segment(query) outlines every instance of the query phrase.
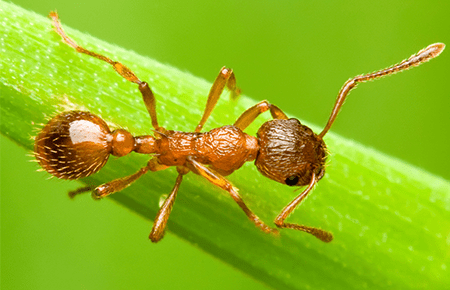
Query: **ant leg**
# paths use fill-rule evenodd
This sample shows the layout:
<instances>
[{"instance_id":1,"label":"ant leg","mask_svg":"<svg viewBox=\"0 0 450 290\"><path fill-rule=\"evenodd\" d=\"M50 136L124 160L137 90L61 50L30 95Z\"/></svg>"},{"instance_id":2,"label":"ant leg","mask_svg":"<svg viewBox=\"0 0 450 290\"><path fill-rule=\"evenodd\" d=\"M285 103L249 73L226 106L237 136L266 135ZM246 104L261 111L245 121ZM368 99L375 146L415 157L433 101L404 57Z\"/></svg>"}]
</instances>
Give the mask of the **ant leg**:
<instances>
[{"instance_id":1,"label":"ant leg","mask_svg":"<svg viewBox=\"0 0 450 290\"><path fill-rule=\"evenodd\" d=\"M167 168L167 166L158 163L157 159L153 158L148 162L147 166L143 167L137 172L131 175L125 177L119 178L96 187L92 193L92 198L96 199L100 199L114 193L122 190L129 186L143 175L150 170L151 171L158 171L163 170Z\"/></svg>"},{"instance_id":2,"label":"ant leg","mask_svg":"<svg viewBox=\"0 0 450 290\"><path fill-rule=\"evenodd\" d=\"M55 30L62 38L65 43L75 49L77 52L89 55L98 59L106 62L112 65L116 72L124 78L129 81L138 84L141 93L143 97L144 102L151 118L152 124L156 131L163 128L160 127L157 121L156 106L156 101L152 91L147 83L142 81L136 76L134 72L124 65L119 62L114 61L107 57L97 53L88 50L80 46L72 39L66 34L61 25L58 14L56 12L52 12L48 15L52 20L52 24Z\"/></svg>"},{"instance_id":3,"label":"ant leg","mask_svg":"<svg viewBox=\"0 0 450 290\"><path fill-rule=\"evenodd\" d=\"M201 119L194 132L199 132L202 130L203 126L210 115L216 104L226 85L231 92L233 99L237 97L240 93L240 89L236 87L236 78L231 68L222 67L210 90L205 110Z\"/></svg>"},{"instance_id":4,"label":"ant leg","mask_svg":"<svg viewBox=\"0 0 450 290\"><path fill-rule=\"evenodd\" d=\"M246 110L236 121L233 125L243 130L249 125L262 113L270 110L271 114L274 119L288 119L288 118L281 109L274 105L269 103L265 100L260 102L252 107Z\"/></svg>"},{"instance_id":5,"label":"ant leg","mask_svg":"<svg viewBox=\"0 0 450 290\"><path fill-rule=\"evenodd\" d=\"M302 225L287 223L283 222L305 198L312 189L317 181L316 176L314 172L310 183L306 189L291 202L284 208L276 218L274 222L278 228L287 228L299 230L313 235L324 242L330 242L333 238L332 234L326 231L316 228Z\"/></svg>"},{"instance_id":6,"label":"ant leg","mask_svg":"<svg viewBox=\"0 0 450 290\"><path fill-rule=\"evenodd\" d=\"M159 241L163 238L168 219L172 209L179 187L182 181L182 178L185 173L179 173L174 186L171 193L166 199L163 204L160 208L155 219L153 227L151 232L149 236L150 240L155 243Z\"/></svg>"},{"instance_id":7,"label":"ant leg","mask_svg":"<svg viewBox=\"0 0 450 290\"><path fill-rule=\"evenodd\" d=\"M92 191L95 187L93 186L83 186L85 187L81 187L75 190L71 191L68 192L69 198L73 199L75 196L86 192Z\"/></svg>"},{"instance_id":8,"label":"ant leg","mask_svg":"<svg viewBox=\"0 0 450 290\"><path fill-rule=\"evenodd\" d=\"M97 187L92 193L92 198L96 199L100 199L114 193L122 190L129 186L135 181L138 179L149 170L148 166L142 168L137 172L131 175L121 178L116 179L112 181L105 183Z\"/></svg>"},{"instance_id":9,"label":"ant leg","mask_svg":"<svg viewBox=\"0 0 450 290\"><path fill-rule=\"evenodd\" d=\"M343 86L339 92L337 99L328 121L322 132L317 137L322 138L328 131L332 125L336 118L338 113L346 98L350 91L355 88L358 83L367 82L365 81L373 80L389 75L406 70L412 67L417 66L430 60L436 57L444 50L445 46L443 43L434 43L416 53L406 60L405 60L388 68L371 73L357 76L345 82Z\"/></svg>"},{"instance_id":10,"label":"ant leg","mask_svg":"<svg viewBox=\"0 0 450 290\"><path fill-rule=\"evenodd\" d=\"M202 176L215 185L229 192L230 195L241 208L250 220L258 227L265 232L268 233L278 234L278 230L272 228L267 225L247 207L241 197L238 193L238 189L235 187L226 179L218 173L211 169L196 161L191 157L187 157L189 164L193 166L194 170L192 171Z\"/></svg>"}]
</instances>

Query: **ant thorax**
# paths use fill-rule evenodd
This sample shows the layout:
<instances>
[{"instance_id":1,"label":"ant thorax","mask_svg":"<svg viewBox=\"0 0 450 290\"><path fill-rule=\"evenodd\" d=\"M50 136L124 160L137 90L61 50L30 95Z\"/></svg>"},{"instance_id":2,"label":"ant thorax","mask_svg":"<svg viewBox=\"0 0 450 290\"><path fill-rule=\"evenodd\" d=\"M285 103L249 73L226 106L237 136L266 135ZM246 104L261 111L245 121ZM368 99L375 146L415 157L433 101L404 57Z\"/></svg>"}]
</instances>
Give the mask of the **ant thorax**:
<instances>
[{"instance_id":1,"label":"ant thorax","mask_svg":"<svg viewBox=\"0 0 450 290\"><path fill-rule=\"evenodd\" d=\"M255 163L259 171L265 176L278 182L292 186L300 186L309 184L313 172L319 177L323 175L325 159L327 155L326 150L326 146L322 139L315 134L309 127L301 124L299 120L292 118L287 120L283 119L276 119L268 121L262 125L257 134L260 146L260 150Z\"/></svg>"},{"instance_id":2,"label":"ant thorax","mask_svg":"<svg viewBox=\"0 0 450 290\"><path fill-rule=\"evenodd\" d=\"M235 126L223 126L204 133L171 131L167 131L164 136L156 140L155 153L158 154L158 161L162 164L169 166L185 166L190 163L185 159L190 156L195 160L205 165L210 165L211 169L225 176L240 168L245 162L254 160L257 154L259 147L256 138L245 133ZM187 165L191 170L196 172L194 167Z\"/></svg>"}]
</instances>

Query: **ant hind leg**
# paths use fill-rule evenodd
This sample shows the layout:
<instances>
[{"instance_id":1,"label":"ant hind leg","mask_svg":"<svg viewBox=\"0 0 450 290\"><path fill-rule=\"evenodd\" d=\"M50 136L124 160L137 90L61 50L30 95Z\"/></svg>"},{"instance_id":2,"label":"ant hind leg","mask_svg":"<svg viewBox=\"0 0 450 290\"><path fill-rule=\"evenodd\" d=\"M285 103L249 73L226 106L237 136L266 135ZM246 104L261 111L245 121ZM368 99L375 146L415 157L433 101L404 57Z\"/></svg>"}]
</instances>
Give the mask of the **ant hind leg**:
<instances>
[{"instance_id":1,"label":"ant hind leg","mask_svg":"<svg viewBox=\"0 0 450 290\"><path fill-rule=\"evenodd\" d=\"M149 170L149 166L145 166L135 173L131 175L125 177L119 178L109 182L103 184L95 188L92 192L92 198L96 199L100 199L114 193L122 190L129 186L138 179Z\"/></svg>"},{"instance_id":2,"label":"ant hind leg","mask_svg":"<svg viewBox=\"0 0 450 290\"><path fill-rule=\"evenodd\" d=\"M95 199L100 199L114 193L122 190L129 186L143 175L149 171L149 170L153 172L163 170L167 168L167 166L163 165L158 162L157 158L152 158L147 164L146 166L140 169L135 173L131 175L113 180L109 182L103 184L95 188L92 192L92 197Z\"/></svg>"},{"instance_id":3,"label":"ant hind leg","mask_svg":"<svg viewBox=\"0 0 450 290\"><path fill-rule=\"evenodd\" d=\"M150 87L147 82L144 82L139 79L134 72L120 62L116 62L105 56L92 51L86 49L80 46L72 39L66 34L61 25L58 14L56 12L52 12L48 15L52 20L52 24L55 30L62 38L65 43L73 48L78 52L88 55L111 64L117 73L128 81L138 84L141 93L148 112L151 118L152 124L156 131L160 131L165 132L164 128L160 127L157 120L156 107L156 101L152 91Z\"/></svg>"},{"instance_id":4,"label":"ant hind leg","mask_svg":"<svg viewBox=\"0 0 450 290\"><path fill-rule=\"evenodd\" d=\"M75 190L71 191L68 192L68 196L72 199L76 196L93 190L96 187L94 186L82 186L84 187L80 187Z\"/></svg>"}]
</instances>

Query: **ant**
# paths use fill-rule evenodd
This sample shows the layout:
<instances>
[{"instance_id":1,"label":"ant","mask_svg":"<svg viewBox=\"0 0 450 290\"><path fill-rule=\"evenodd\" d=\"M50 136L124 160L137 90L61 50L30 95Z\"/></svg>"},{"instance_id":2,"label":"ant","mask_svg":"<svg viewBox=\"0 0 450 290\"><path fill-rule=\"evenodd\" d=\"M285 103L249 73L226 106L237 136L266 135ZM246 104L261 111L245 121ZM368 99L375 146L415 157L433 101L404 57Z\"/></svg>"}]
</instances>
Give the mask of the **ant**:
<instances>
[{"instance_id":1,"label":"ant","mask_svg":"<svg viewBox=\"0 0 450 290\"><path fill-rule=\"evenodd\" d=\"M157 242L163 238L166 225L184 175L191 171L203 177L213 184L228 192L252 222L264 232L278 234L278 229L269 227L250 210L239 195L238 190L225 177L241 167L245 162L254 161L259 171L268 178L289 186L308 186L281 211L274 221L277 228L289 228L309 233L324 242L331 242L334 236L327 231L313 227L285 222L287 218L312 190L315 184L324 176L327 151L323 138L332 126L341 107L349 93L357 84L399 72L421 64L439 55L446 46L440 42L429 46L396 65L371 73L357 76L345 82L339 93L328 121L321 133L317 134L294 118L288 118L284 112L276 106L265 101L260 102L245 111L233 125L228 125L205 132L200 132L226 86L234 96L239 95L234 72L224 66L220 71L211 88L203 115L194 132L183 132L168 130L158 124L155 97L148 83L140 80L135 73L121 63L81 47L64 32L56 12L51 12L49 16L55 31L61 36L63 41L80 53L86 54L111 64L118 74L130 82L137 84L154 128L154 135L134 136L124 129L110 130L105 121L90 112L74 111L64 112L52 118L35 139L35 156L42 168L51 174L62 179L77 179L86 177L100 170L105 164L110 154L121 157L133 152L153 155L146 165L134 174L105 183L92 190L93 199L100 199L116 192L123 190L149 171L160 171L176 165L178 175L174 187L160 208L149 236L152 242ZM273 120L265 122L257 132L257 138L242 132L264 111L270 111ZM93 188L82 188L69 194L72 196L91 190Z\"/></svg>"}]
</instances>

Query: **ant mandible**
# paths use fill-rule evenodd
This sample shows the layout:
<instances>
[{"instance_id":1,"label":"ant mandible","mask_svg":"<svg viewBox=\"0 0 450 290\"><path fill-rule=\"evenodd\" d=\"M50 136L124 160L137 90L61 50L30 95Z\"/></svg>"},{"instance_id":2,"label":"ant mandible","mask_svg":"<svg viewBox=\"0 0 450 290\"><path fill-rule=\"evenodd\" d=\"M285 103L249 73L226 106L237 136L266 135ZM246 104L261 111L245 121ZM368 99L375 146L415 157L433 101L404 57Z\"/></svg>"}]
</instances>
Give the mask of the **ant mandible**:
<instances>
[{"instance_id":1,"label":"ant mandible","mask_svg":"<svg viewBox=\"0 0 450 290\"><path fill-rule=\"evenodd\" d=\"M446 46L441 43L432 44L398 64L376 72L357 76L347 81L340 90L335 104L328 121L321 133L317 134L294 118L288 118L282 110L266 101L262 101L245 111L234 124L213 129L208 132L200 132L226 86L235 95L239 94L234 73L231 69L225 67L221 69L211 88L204 113L194 132L183 132L167 130L158 124L155 98L147 82L142 81L126 66L107 57L88 50L78 45L63 31L56 11L49 14L55 31L61 36L64 42L79 52L109 63L125 79L138 85L150 117L155 134L133 137L127 130L119 129L111 132L105 121L90 112L74 111L64 112L51 119L35 139L35 156L41 166L48 172L61 179L79 179L90 175L100 170L105 164L110 154L117 156L125 156L132 151L153 156L144 167L134 174L105 183L95 188L92 192L93 199L99 199L126 188L147 172L163 170L171 166L176 166L178 174L174 187L160 208L149 237L153 243L161 240L179 188L184 175L191 171L205 178L210 182L228 192L254 224L267 233L278 233L278 229L269 227L248 208L236 189L225 177L241 167L245 162L254 161L259 171L265 176L278 182L291 186L307 186L302 193L286 206L273 221L278 228L288 228L306 232L325 242L330 242L333 238L331 233L318 228L285 222L286 219L310 192L314 186L324 175L324 168L327 152L323 138L332 125L347 95L359 83L372 80L417 66L439 55ZM259 115L268 110L274 119L264 123L258 131L256 138L243 132ZM71 193L72 196L90 190L85 188Z\"/></svg>"}]
</instances>

